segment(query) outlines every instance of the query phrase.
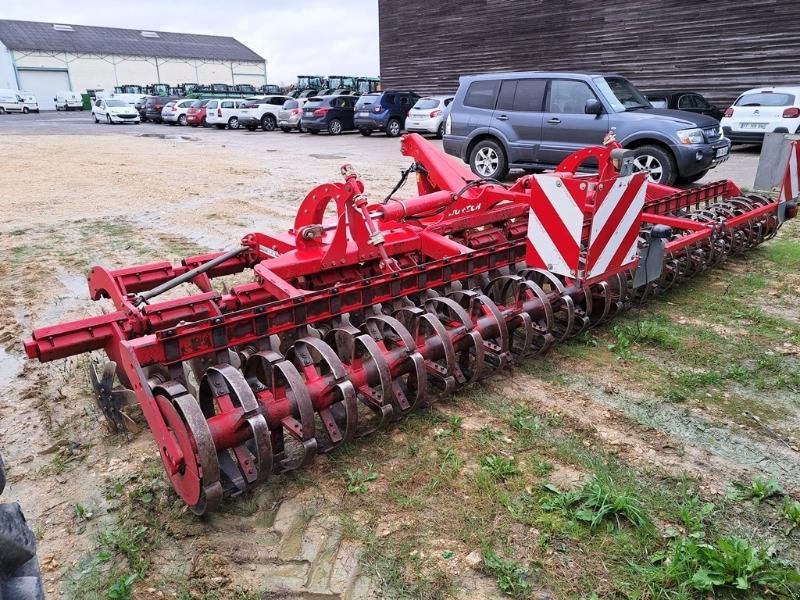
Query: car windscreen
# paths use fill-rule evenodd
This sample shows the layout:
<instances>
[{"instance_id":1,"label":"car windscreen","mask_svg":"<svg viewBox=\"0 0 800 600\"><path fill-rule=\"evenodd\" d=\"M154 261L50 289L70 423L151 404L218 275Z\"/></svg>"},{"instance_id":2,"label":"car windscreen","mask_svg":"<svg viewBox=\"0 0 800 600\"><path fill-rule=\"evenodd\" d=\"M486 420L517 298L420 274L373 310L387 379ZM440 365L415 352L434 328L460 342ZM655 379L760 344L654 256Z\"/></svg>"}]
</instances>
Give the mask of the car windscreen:
<instances>
[{"instance_id":1,"label":"car windscreen","mask_svg":"<svg viewBox=\"0 0 800 600\"><path fill-rule=\"evenodd\" d=\"M655 108L668 108L668 103L666 99L662 98L648 98L650 104Z\"/></svg>"},{"instance_id":2,"label":"car windscreen","mask_svg":"<svg viewBox=\"0 0 800 600\"><path fill-rule=\"evenodd\" d=\"M374 103L380 98L380 94L366 94L368 95L361 96L355 105L355 109L363 108L368 106Z\"/></svg>"},{"instance_id":3,"label":"car windscreen","mask_svg":"<svg viewBox=\"0 0 800 600\"><path fill-rule=\"evenodd\" d=\"M299 102L296 100L287 100L282 104L282 109L287 110L294 109L299 107Z\"/></svg>"},{"instance_id":4,"label":"car windscreen","mask_svg":"<svg viewBox=\"0 0 800 600\"><path fill-rule=\"evenodd\" d=\"M794 104L795 96L791 94L784 93L764 92L756 93L744 94L735 102L734 106L749 106L753 107L764 106L776 106L774 107L786 106Z\"/></svg>"},{"instance_id":5,"label":"car windscreen","mask_svg":"<svg viewBox=\"0 0 800 600\"><path fill-rule=\"evenodd\" d=\"M109 99L110 100L106 100L106 106L111 107L123 107L128 106L128 104L124 102L119 100Z\"/></svg>"},{"instance_id":6,"label":"car windscreen","mask_svg":"<svg viewBox=\"0 0 800 600\"><path fill-rule=\"evenodd\" d=\"M325 101L324 99L320 98L312 98L304 105L304 109L315 108L316 108L322 105Z\"/></svg>"},{"instance_id":7,"label":"car windscreen","mask_svg":"<svg viewBox=\"0 0 800 600\"><path fill-rule=\"evenodd\" d=\"M413 108L423 110L438 108L440 101L435 98L420 98L416 103Z\"/></svg>"},{"instance_id":8,"label":"car windscreen","mask_svg":"<svg viewBox=\"0 0 800 600\"><path fill-rule=\"evenodd\" d=\"M623 78L619 77L594 77L593 79L603 95L617 113L640 108L653 108L647 100L630 82Z\"/></svg>"}]
</instances>

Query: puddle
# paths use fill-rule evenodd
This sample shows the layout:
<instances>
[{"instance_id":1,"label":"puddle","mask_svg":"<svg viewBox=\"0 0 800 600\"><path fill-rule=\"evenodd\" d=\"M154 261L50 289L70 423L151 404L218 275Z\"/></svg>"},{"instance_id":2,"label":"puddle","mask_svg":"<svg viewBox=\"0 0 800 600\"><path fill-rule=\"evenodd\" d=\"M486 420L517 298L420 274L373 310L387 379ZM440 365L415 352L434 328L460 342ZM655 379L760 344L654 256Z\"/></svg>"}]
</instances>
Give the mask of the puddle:
<instances>
[{"instance_id":1,"label":"puddle","mask_svg":"<svg viewBox=\"0 0 800 600\"><path fill-rule=\"evenodd\" d=\"M339 160L346 159L347 157L343 155L333 154L309 154L310 157L318 159L322 159Z\"/></svg>"},{"instance_id":2,"label":"puddle","mask_svg":"<svg viewBox=\"0 0 800 600\"><path fill-rule=\"evenodd\" d=\"M169 140L188 141L198 141L200 139L192 136L182 135L177 135L158 133L144 133L136 135L137 137L148 138L153 138Z\"/></svg>"},{"instance_id":3,"label":"puddle","mask_svg":"<svg viewBox=\"0 0 800 600\"><path fill-rule=\"evenodd\" d=\"M12 381L16 379L21 372L25 361L24 357L18 354L8 352L8 351L0 345L0 390L4 391L9 387Z\"/></svg>"}]
</instances>

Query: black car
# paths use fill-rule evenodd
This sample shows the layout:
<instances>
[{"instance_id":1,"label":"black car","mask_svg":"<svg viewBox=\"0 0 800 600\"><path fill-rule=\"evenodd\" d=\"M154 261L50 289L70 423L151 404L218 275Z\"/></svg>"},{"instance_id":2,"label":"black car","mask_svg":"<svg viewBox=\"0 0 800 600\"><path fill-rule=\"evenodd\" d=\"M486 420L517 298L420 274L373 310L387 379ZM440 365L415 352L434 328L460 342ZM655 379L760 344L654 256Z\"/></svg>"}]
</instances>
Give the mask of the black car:
<instances>
[{"instance_id":1,"label":"black car","mask_svg":"<svg viewBox=\"0 0 800 600\"><path fill-rule=\"evenodd\" d=\"M679 92L649 92L645 94L646 98L654 108L663 108L681 110L698 114L704 114L720 121L724 114L721 109L707 101L701 94L690 91L681 91Z\"/></svg>"},{"instance_id":2,"label":"black car","mask_svg":"<svg viewBox=\"0 0 800 600\"><path fill-rule=\"evenodd\" d=\"M162 122L161 112L165 105L170 102L182 99L180 96L149 96L145 102L144 107L144 117L141 118L142 121L148 120L158 123ZM141 110L140 110L140 117L142 112Z\"/></svg>"},{"instance_id":3,"label":"black car","mask_svg":"<svg viewBox=\"0 0 800 600\"><path fill-rule=\"evenodd\" d=\"M633 152L635 169L648 172L653 182L671 185L676 181L693 182L703 177L709 170L729 158L730 141L723 136L718 121L705 115L675 110L654 108L628 79L613 74L552 72L514 72L461 77L459 87L446 119L443 146L445 151L469 163L474 173L484 178L502 179L511 167L529 170L552 168L573 152L589 146L601 145L608 132L613 131L618 142Z\"/></svg>"},{"instance_id":4,"label":"black car","mask_svg":"<svg viewBox=\"0 0 800 600\"><path fill-rule=\"evenodd\" d=\"M386 91L367 94L360 97L356 106L355 126L362 135L368 136L374 131L384 131L387 136L394 137L399 136L405 125L407 114L421 96L411 91L386 90Z\"/></svg>"},{"instance_id":5,"label":"black car","mask_svg":"<svg viewBox=\"0 0 800 600\"><path fill-rule=\"evenodd\" d=\"M321 131L326 131L332 135L337 135L343 132L355 129L354 122L354 108L358 99L354 96L339 96L320 96L310 98L303 107L301 122L302 128L312 134L317 134Z\"/></svg>"}]
</instances>

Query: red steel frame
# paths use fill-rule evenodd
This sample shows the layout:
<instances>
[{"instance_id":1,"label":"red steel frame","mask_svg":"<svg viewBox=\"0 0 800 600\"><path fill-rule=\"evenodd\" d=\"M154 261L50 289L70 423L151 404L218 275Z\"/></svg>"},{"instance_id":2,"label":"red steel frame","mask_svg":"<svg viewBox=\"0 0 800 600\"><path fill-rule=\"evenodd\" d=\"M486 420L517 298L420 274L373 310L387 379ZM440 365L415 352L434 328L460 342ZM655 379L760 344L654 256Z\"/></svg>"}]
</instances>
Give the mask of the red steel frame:
<instances>
[{"instance_id":1,"label":"red steel frame","mask_svg":"<svg viewBox=\"0 0 800 600\"><path fill-rule=\"evenodd\" d=\"M425 402L424 377L446 390L477 378L482 370L508 365L514 352L510 339L519 333L529 345L532 334L544 330L537 348L543 351L552 341L555 329L553 311L569 316L563 337L578 329L575 320L609 316L629 291L628 282L639 261L587 281L554 278L540 272L537 286L506 275L504 284L517 291L514 303L467 291L453 291L447 299L420 300L436 320L407 307L394 313L403 325L373 309L404 297L425 298L426 290L450 288L451 282L490 278L525 261L526 216L531 198L531 176L522 177L509 187L475 180L475 175L414 134L402 140L402 152L417 164L417 197L370 203L364 193L364 185L349 165L342 167L343 182L318 185L301 203L293 228L280 236L254 232L241 239L242 252L223 261L224 253L214 252L183 259L180 264L160 262L113 270L94 266L88 277L91 299L111 298L116 312L36 329L25 343L26 355L44 362L101 349L117 364L120 377L136 395L176 490L198 513L215 506L221 494L218 470L208 451L232 450L248 483L269 476L269 472L299 466L284 457L282 468L272 464L283 443L276 432L281 429L302 442L311 455L316 447L309 405L319 415L332 445L355 435L351 412L356 396L377 411L401 413ZM740 191L732 182L718 182L685 190L650 184L641 226L668 225L674 232L666 247L668 256L746 230L764 240L777 230L777 201L752 197L735 210ZM361 357L351 353L341 366L320 343L308 339L308 326L329 324L348 314L361 316L363 334L344 328L364 348ZM589 148L566 159L553 175L585 181L614 179L616 170L612 148ZM203 377L205 425L192 422L185 392L171 392L183 378L183 364L208 358L215 366ZM217 259L223 262L191 278L198 291L181 297L145 303L140 295ZM252 270L255 278L222 294L212 289L212 279ZM230 349L239 349L250 388L245 390L228 366ZM730 203L727 219L697 218L697 214L720 200ZM268 340L275 335L292 348L286 359L270 349ZM599 175L578 174L578 168L591 156L599 161ZM249 374L252 361L271 374L259 383ZM346 407L346 423L331 416L334 404ZM335 202L337 219L325 222L325 208ZM301 375L298 381L285 363L291 358ZM165 374L155 379L146 369L157 365ZM585 242L592 213L589 202L583 238ZM402 377L406 383L401 390L394 382Z\"/></svg>"}]
</instances>

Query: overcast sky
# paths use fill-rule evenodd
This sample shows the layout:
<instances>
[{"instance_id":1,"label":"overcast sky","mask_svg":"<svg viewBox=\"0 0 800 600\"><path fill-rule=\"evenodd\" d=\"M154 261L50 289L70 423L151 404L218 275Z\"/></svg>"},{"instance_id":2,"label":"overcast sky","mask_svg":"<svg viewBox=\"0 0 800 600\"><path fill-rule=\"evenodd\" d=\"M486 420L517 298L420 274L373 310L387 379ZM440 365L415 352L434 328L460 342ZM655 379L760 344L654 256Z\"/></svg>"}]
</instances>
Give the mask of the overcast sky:
<instances>
[{"instance_id":1,"label":"overcast sky","mask_svg":"<svg viewBox=\"0 0 800 600\"><path fill-rule=\"evenodd\" d=\"M130 2L110 2L103 0L60 1L56 0L1 0L0 5L0 18L25 20L233 36L266 59L269 83L292 84L298 74L379 75L377 0L349 0L345 3L319 0L287 0L279 3L274 0L222 0L211 3L206 0L137 0Z\"/></svg>"}]
</instances>

